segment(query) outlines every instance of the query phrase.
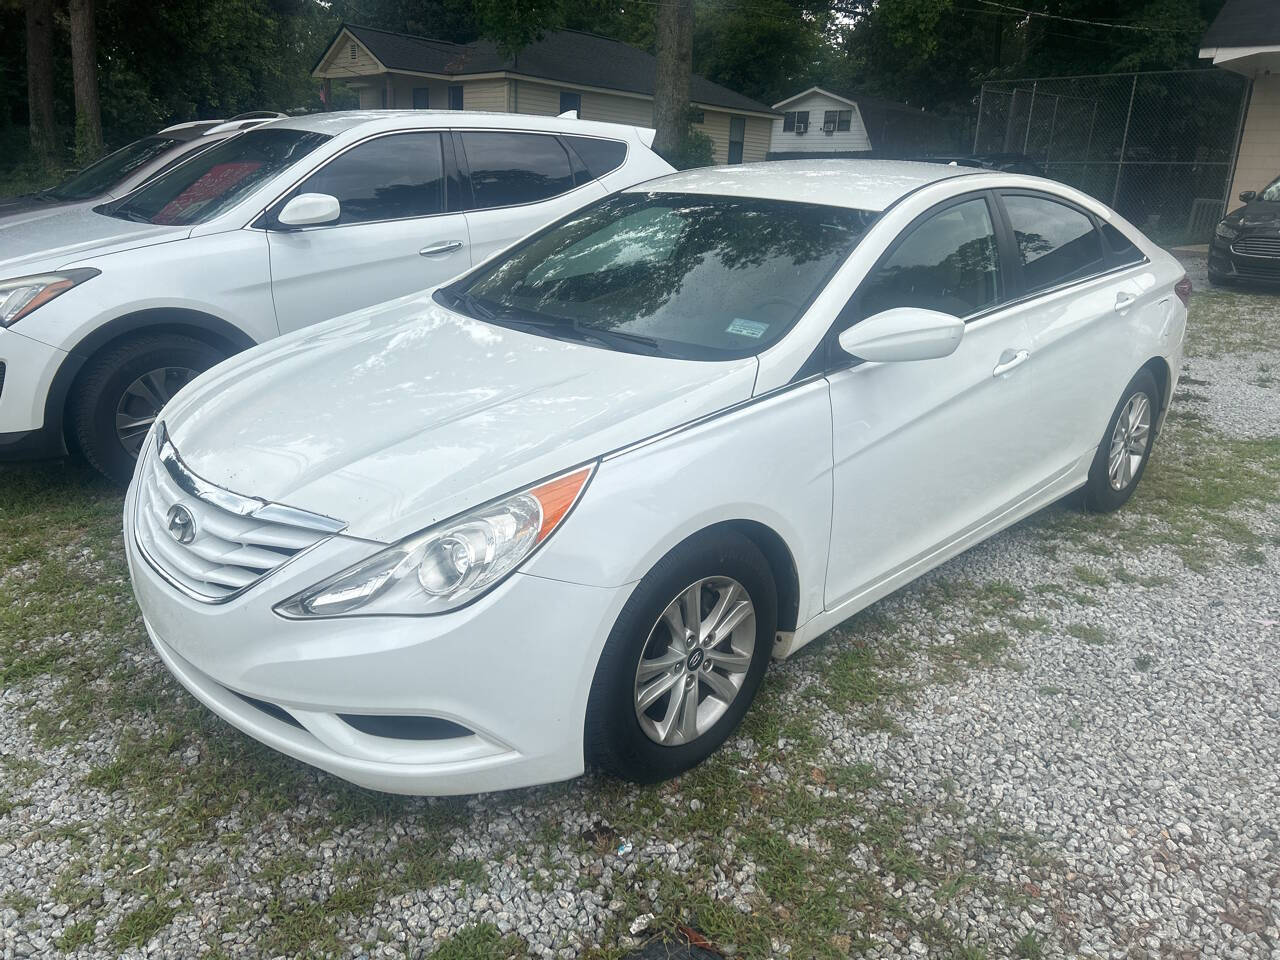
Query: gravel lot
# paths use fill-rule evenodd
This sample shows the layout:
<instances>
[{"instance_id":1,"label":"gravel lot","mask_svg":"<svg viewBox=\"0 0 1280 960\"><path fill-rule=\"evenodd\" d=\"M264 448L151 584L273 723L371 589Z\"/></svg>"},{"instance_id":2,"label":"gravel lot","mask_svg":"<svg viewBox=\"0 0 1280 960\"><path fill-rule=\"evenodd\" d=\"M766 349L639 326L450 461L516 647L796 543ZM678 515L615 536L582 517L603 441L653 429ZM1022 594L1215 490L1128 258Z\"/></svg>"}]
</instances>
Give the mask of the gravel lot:
<instances>
[{"instance_id":1,"label":"gravel lot","mask_svg":"<svg viewBox=\"0 0 1280 960\"><path fill-rule=\"evenodd\" d=\"M1280 296L1234 291L1196 293L1187 377L1142 488L1124 513L1099 519L1056 505L888 598L773 670L741 734L708 765L677 782L641 790L595 776L544 788L445 801L389 797L360 790L271 753L210 716L170 680L144 639L119 558L119 497L80 469L39 465L0 472L0 956L153 956L620 957L646 944L693 939L728 957L1280 957L1280 350L1273 346Z\"/></svg>"}]
</instances>

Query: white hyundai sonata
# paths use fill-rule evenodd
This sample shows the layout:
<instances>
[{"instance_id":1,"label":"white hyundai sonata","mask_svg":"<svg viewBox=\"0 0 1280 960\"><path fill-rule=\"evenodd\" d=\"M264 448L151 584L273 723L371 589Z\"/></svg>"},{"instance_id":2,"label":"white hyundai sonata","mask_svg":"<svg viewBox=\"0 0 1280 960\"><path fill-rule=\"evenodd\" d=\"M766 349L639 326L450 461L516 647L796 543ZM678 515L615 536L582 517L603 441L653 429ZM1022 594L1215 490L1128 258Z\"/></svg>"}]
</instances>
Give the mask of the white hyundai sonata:
<instances>
[{"instance_id":1,"label":"white hyundai sonata","mask_svg":"<svg viewBox=\"0 0 1280 960\"><path fill-rule=\"evenodd\" d=\"M627 190L573 213L446 285L300 331L226 361L191 384L166 409L147 440L125 505L125 541L137 597L159 656L194 695L235 726L275 748L362 785L406 793L467 793L570 778L590 764L641 782L673 776L705 759L740 723L768 666L885 594L971 545L1076 489L1092 510L1117 509L1138 485L1179 373L1189 285L1178 263L1100 202L1045 179L935 165L870 161L796 161L682 172Z\"/></svg>"}]
</instances>

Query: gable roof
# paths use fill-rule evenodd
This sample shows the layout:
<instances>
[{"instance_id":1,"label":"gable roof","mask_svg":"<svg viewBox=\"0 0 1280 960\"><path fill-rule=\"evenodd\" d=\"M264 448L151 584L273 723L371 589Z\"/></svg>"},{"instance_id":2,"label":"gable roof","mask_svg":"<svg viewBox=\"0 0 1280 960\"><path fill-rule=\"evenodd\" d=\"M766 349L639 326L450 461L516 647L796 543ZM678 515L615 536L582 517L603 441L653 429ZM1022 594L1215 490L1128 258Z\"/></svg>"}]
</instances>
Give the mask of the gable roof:
<instances>
[{"instance_id":1,"label":"gable roof","mask_svg":"<svg viewBox=\"0 0 1280 960\"><path fill-rule=\"evenodd\" d=\"M1202 51L1218 48L1248 48L1280 46L1280 0L1227 0L1199 44Z\"/></svg>"},{"instance_id":2,"label":"gable roof","mask_svg":"<svg viewBox=\"0 0 1280 960\"><path fill-rule=\"evenodd\" d=\"M482 40L459 44L344 23L315 66L317 70L345 31L359 41L387 70L455 76L507 72L540 79L652 96L655 88L656 58L648 52L609 38L577 30L552 30L511 57L504 57L492 41ZM691 79L690 100L697 104L765 114L774 113L768 106L695 74Z\"/></svg>"}]
</instances>

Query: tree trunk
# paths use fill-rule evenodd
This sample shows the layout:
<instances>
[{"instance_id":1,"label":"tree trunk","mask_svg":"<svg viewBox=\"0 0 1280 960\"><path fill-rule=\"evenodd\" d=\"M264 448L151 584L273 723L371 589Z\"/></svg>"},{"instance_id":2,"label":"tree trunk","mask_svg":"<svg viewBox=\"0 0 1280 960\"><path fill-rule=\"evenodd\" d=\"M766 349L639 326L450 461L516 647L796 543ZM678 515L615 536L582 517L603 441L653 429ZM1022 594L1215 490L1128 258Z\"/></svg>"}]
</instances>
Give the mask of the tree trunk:
<instances>
[{"instance_id":1,"label":"tree trunk","mask_svg":"<svg viewBox=\"0 0 1280 960\"><path fill-rule=\"evenodd\" d=\"M94 4L93 0L70 0L70 26L75 107L76 111L75 140L76 161L84 165L96 159L103 153L103 139L98 87L98 74Z\"/></svg>"},{"instance_id":2,"label":"tree trunk","mask_svg":"<svg viewBox=\"0 0 1280 960\"><path fill-rule=\"evenodd\" d=\"M52 166L58 151L58 140L54 114L52 45L53 23L52 0L25 0L29 123L30 145L38 161L45 166Z\"/></svg>"},{"instance_id":3,"label":"tree trunk","mask_svg":"<svg viewBox=\"0 0 1280 960\"><path fill-rule=\"evenodd\" d=\"M687 129L692 57L693 0L666 0L658 6L656 38L657 52L657 69L654 100L654 119L656 135L653 147L656 152L667 158L673 157L679 149Z\"/></svg>"}]
</instances>

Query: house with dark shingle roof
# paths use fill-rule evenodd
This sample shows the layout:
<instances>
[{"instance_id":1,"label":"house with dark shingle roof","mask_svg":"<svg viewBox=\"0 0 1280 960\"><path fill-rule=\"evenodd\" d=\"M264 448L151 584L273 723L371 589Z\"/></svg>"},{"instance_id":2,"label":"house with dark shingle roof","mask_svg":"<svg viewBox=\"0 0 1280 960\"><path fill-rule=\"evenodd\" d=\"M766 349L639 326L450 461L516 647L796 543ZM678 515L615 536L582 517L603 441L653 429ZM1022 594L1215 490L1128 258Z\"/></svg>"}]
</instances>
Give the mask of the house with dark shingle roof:
<instances>
[{"instance_id":1,"label":"house with dark shingle roof","mask_svg":"<svg viewBox=\"0 0 1280 960\"><path fill-rule=\"evenodd\" d=\"M312 71L327 87L340 82L357 91L362 109L457 109L547 115L577 110L581 118L652 127L656 59L645 51L605 37L574 30L552 30L511 57L504 56L490 40L459 44L347 24L341 27ZM737 163L766 159L774 112L767 106L695 74L691 84L691 102L699 121L695 126L712 138L717 163Z\"/></svg>"},{"instance_id":2,"label":"house with dark shingle roof","mask_svg":"<svg viewBox=\"0 0 1280 960\"><path fill-rule=\"evenodd\" d=\"M1227 0L1200 42L1199 57L1212 60L1214 65L1250 78L1252 85L1242 128L1231 193L1233 197L1246 190L1259 191L1280 175L1280 0Z\"/></svg>"}]
</instances>

